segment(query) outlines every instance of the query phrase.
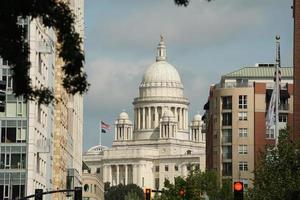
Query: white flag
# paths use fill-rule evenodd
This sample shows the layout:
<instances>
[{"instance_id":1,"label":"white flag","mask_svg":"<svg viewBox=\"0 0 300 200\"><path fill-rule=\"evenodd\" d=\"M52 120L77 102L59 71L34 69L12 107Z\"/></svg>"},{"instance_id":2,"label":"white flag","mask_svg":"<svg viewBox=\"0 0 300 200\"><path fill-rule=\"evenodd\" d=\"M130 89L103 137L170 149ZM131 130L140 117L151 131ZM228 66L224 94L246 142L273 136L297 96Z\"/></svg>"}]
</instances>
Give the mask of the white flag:
<instances>
[{"instance_id":1,"label":"white flag","mask_svg":"<svg viewBox=\"0 0 300 200\"><path fill-rule=\"evenodd\" d=\"M268 110L266 117L266 129L268 130L272 128L275 124L275 113L276 97L277 93L276 86L275 86L272 92L272 93L269 105Z\"/></svg>"}]
</instances>

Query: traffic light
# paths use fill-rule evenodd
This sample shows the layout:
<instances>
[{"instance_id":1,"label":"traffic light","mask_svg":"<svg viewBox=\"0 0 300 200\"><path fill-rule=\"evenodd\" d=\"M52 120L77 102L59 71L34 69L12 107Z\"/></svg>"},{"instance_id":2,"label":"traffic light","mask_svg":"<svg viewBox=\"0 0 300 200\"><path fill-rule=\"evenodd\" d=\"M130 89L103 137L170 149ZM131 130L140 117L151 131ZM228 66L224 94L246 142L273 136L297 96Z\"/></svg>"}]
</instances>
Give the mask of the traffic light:
<instances>
[{"instance_id":1,"label":"traffic light","mask_svg":"<svg viewBox=\"0 0 300 200\"><path fill-rule=\"evenodd\" d=\"M75 187L74 196L74 200L82 200L82 187Z\"/></svg>"},{"instance_id":2,"label":"traffic light","mask_svg":"<svg viewBox=\"0 0 300 200\"><path fill-rule=\"evenodd\" d=\"M43 189L35 189L35 200L43 200Z\"/></svg>"},{"instance_id":3,"label":"traffic light","mask_svg":"<svg viewBox=\"0 0 300 200\"><path fill-rule=\"evenodd\" d=\"M6 81L0 80L0 112L4 112L5 111L6 97Z\"/></svg>"},{"instance_id":4,"label":"traffic light","mask_svg":"<svg viewBox=\"0 0 300 200\"><path fill-rule=\"evenodd\" d=\"M243 182L237 181L239 182L234 182L234 200L243 200L243 191L244 189Z\"/></svg>"},{"instance_id":5,"label":"traffic light","mask_svg":"<svg viewBox=\"0 0 300 200\"><path fill-rule=\"evenodd\" d=\"M185 189L184 188L180 188L179 192L179 196L183 198L185 197Z\"/></svg>"},{"instance_id":6,"label":"traffic light","mask_svg":"<svg viewBox=\"0 0 300 200\"><path fill-rule=\"evenodd\" d=\"M150 188L146 188L145 193L145 200L151 200L151 189Z\"/></svg>"}]
</instances>

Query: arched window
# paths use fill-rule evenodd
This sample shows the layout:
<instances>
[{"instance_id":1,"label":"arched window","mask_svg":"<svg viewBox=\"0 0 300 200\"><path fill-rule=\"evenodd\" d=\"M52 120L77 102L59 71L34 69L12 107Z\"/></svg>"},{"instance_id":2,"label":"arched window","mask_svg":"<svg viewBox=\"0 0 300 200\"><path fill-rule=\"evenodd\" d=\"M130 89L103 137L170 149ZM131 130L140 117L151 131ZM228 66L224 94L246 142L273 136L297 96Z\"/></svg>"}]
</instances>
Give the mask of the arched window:
<instances>
[{"instance_id":1,"label":"arched window","mask_svg":"<svg viewBox=\"0 0 300 200\"><path fill-rule=\"evenodd\" d=\"M187 155L191 155L192 151L191 150L187 150L186 154L187 152Z\"/></svg>"}]
</instances>

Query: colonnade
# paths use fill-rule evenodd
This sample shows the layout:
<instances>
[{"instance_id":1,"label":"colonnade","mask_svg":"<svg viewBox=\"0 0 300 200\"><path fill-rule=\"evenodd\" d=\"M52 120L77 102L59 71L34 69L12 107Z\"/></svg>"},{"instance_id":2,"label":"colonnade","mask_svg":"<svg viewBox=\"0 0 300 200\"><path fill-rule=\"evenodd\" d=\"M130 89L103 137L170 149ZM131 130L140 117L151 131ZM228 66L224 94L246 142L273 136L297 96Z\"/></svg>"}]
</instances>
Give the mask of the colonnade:
<instances>
[{"instance_id":1,"label":"colonnade","mask_svg":"<svg viewBox=\"0 0 300 200\"><path fill-rule=\"evenodd\" d=\"M116 124L115 129L115 140L132 140L133 138L133 136L132 125L120 124Z\"/></svg>"},{"instance_id":2,"label":"colonnade","mask_svg":"<svg viewBox=\"0 0 300 200\"><path fill-rule=\"evenodd\" d=\"M166 109L170 109L173 112L175 119L178 123L178 129L180 130L184 130L188 129L188 110L187 108L177 107L173 107L169 108L160 106L152 106L150 107L136 107L134 110L134 128L135 130L148 129L153 129L159 126L159 121L163 114Z\"/></svg>"},{"instance_id":3,"label":"colonnade","mask_svg":"<svg viewBox=\"0 0 300 200\"><path fill-rule=\"evenodd\" d=\"M191 127L191 138L189 138L193 141L199 142L200 141L200 134L201 132L199 127L195 128ZM203 136L202 139L201 140L203 140Z\"/></svg>"},{"instance_id":4,"label":"colonnade","mask_svg":"<svg viewBox=\"0 0 300 200\"><path fill-rule=\"evenodd\" d=\"M166 122L168 123L164 123L160 124L160 138L175 138L175 135L177 131L176 128L176 124L171 122Z\"/></svg>"},{"instance_id":5,"label":"colonnade","mask_svg":"<svg viewBox=\"0 0 300 200\"><path fill-rule=\"evenodd\" d=\"M139 183L139 177L141 177L141 170L139 166L139 164L120 164L108 165L108 164L103 166L103 176L104 182L109 182L114 186L120 184L126 185L127 184L135 183Z\"/></svg>"}]
</instances>

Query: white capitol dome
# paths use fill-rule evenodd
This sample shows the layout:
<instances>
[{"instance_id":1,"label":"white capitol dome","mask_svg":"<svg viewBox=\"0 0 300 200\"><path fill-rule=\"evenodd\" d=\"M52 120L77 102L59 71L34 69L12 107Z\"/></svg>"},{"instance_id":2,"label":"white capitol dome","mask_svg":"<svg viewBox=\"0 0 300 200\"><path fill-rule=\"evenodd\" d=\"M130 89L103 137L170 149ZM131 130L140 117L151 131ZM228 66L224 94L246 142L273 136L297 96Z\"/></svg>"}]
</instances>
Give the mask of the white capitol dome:
<instances>
[{"instance_id":1,"label":"white capitol dome","mask_svg":"<svg viewBox=\"0 0 300 200\"><path fill-rule=\"evenodd\" d=\"M156 62L149 66L143 76L140 86L140 97L160 97L164 96L171 97L183 97L183 85L179 74L175 67L170 64L166 61L166 47L162 35L160 42L157 48Z\"/></svg>"},{"instance_id":2,"label":"white capitol dome","mask_svg":"<svg viewBox=\"0 0 300 200\"><path fill-rule=\"evenodd\" d=\"M168 83L175 86L176 84L181 85L181 80L179 74L175 68L172 65L165 61L158 61L153 64L148 68L143 77L142 84L153 83Z\"/></svg>"}]
</instances>

